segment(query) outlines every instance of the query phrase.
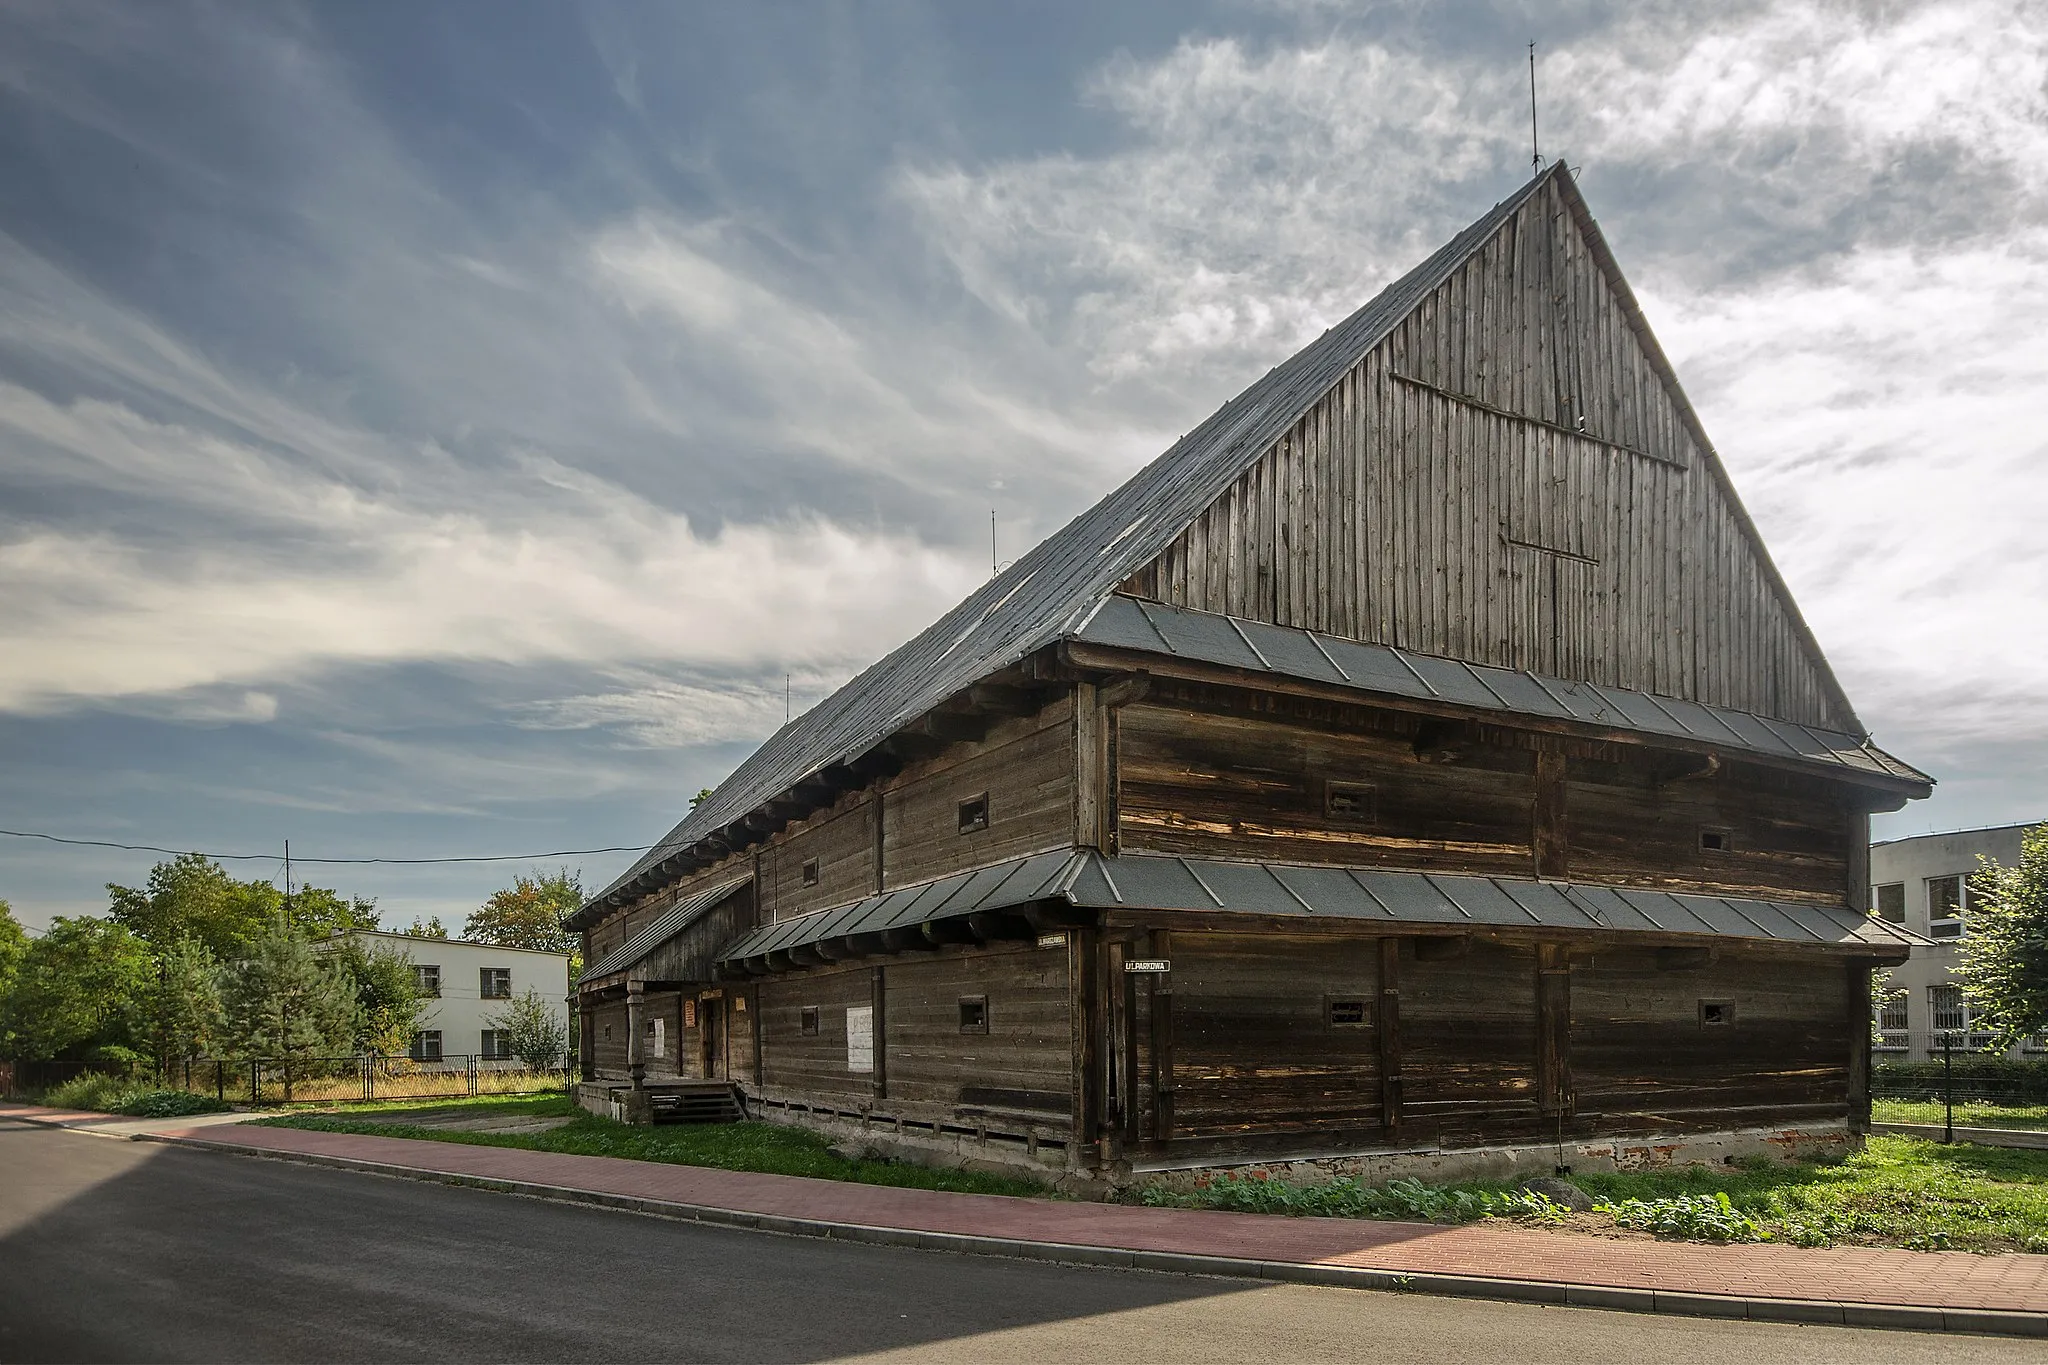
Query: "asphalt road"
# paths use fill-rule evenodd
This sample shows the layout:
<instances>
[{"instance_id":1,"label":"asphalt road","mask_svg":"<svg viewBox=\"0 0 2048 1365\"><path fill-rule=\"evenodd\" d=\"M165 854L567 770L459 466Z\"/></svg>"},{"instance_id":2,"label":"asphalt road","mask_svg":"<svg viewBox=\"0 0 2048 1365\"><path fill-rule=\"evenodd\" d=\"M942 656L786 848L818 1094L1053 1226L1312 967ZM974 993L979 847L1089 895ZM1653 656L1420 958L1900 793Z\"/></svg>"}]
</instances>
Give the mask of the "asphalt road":
<instances>
[{"instance_id":1,"label":"asphalt road","mask_svg":"<svg viewBox=\"0 0 2048 1365\"><path fill-rule=\"evenodd\" d=\"M1168 1361L1661 1362L1668 1365L1792 1362L2041 1361L2040 1342L1698 1320L1075 1268L780 1237L233 1155L188 1151L0 1121L0 1361L247 1360L637 1360Z\"/></svg>"}]
</instances>

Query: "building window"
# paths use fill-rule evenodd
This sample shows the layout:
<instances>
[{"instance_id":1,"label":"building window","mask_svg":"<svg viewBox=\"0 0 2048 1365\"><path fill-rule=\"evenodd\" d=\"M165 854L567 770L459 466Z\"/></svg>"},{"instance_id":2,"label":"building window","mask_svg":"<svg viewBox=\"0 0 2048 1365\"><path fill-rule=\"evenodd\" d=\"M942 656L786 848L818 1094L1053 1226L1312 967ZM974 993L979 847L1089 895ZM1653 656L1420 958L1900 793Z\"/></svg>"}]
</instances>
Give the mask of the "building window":
<instances>
[{"instance_id":1,"label":"building window","mask_svg":"<svg viewBox=\"0 0 2048 1365\"><path fill-rule=\"evenodd\" d=\"M483 1029L481 1033L480 1054L482 1060L506 1060L512 1056L509 1041L510 1036L509 1031L497 1029Z\"/></svg>"},{"instance_id":2,"label":"building window","mask_svg":"<svg viewBox=\"0 0 2048 1365\"><path fill-rule=\"evenodd\" d=\"M1733 1003L1728 1001L1700 1000L1698 1010L1699 1022L1702 1027L1723 1027L1733 1025L1735 1014Z\"/></svg>"},{"instance_id":3,"label":"building window","mask_svg":"<svg viewBox=\"0 0 2048 1365\"><path fill-rule=\"evenodd\" d=\"M1940 1048L1943 1034L1955 1034L1955 1045L1972 1050L1981 1050L1993 1044L1993 1034L1976 1026L1970 1004L1961 987L1952 983L1929 986L1930 1021L1934 1036L1930 1043L1937 1052Z\"/></svg>"},{"instance_id":4,"label":"building window","mask_svg":"<svg viewBox=\"0 0 2048 1365\"><path fill-rule=\"evenodd\" d=\"M440 998L441 992L440 966L436 965L415 965L414 970L417 990L421 996L429 998Z\"/></svg>"},{"instance_id":5,"label":"building window","mask_svg":"<svg viewBox=\"0 0 2048 1365\"><path fill-rule=\"evenodd\" d=\"M1332 1028L1368 1026L1371 1022L1371 1015L1366 1001L1361 998L1332 998L1327 1001L1327 1022Z\"/></svg>"},{"instance_id":6,"label":"building window","mask_svg":"<svg viewBox=\"0 0 2048 1365\"><path fill-rule=\"evenodd\" d=\"M803 886L808 887L819 885L820 880L820 868L818 859L810 859L801 864L801 881Z\"/></svg>"},{"instance_id":7,"label":"building window","mask_svg":"<svg viewBox=\"0 0 2048 1365\"><path fill-rule=\"evenodd\" d=\"M959 997L959 1010L960 1032L986 1034L989 1030L989 1018L988 1001L986 995L971 995Z\"/></svg>"},{"instance_id":8,"label":"building window","mask_svg":"<svg viewBox=\"0 0 2048 1365\"><path fill-rule=\"evenodd\" d=\"M1732 850L1732 833L1726 829L1712 828L1702 828L1699 832L1699 847L1705 852L1726 852Z\"/></svg>"},{"instance_id":9,"label":"building window","mask_svg":"<svg viewBox=\"0 0 2048 1365\"><path fill-rule=\"evenodd\" d=\"M986 792L958 803L958 828L961 835L987 829L990 821L989 798Z\"/></svg>"},{"instance_id":10,"label":"building window","mask_svg":"<svg viewBox=\"0 0 2048 1365\"><path fill-rule=\"evenodd\" d=\"M807 1006L800 1009L800 1031L803 1036L817 1036L820 1031L821 1008L817 1006Z\"/></svg>"},{"instance_id":11,"label":"building window","mask_svg":"<svg viewBox=\"0 0 2048 1365\"><path fill-rule=\"evenodd\" d=\"M1892 883L1876 886L1873 891L1873 907L1878 917L1887 922L1904 925L1906 916L1904 883Z\"/></svg>"},{"instance_id":12,"label":"building window","mask_svg":"<svg viewBox=\"0 0 2048 1365\"><path fill-rule=\"evenodd\" d=\"M1375 817L1374 788L1368 784L1340 781L1328 781L1325 785L1325 816L1334 821L1357 824L1371 823Z\"/></svg>"},{"instance_id":13,"label":"building window","mask_svg":"<svg viewBox=\"0 0 2048 1365\"><path fill-rule=\"evenodd\" d=\"M511 972L509 968L485 967L480 969L480 997L484 999L510 999L512 994L511 983Z\"/></svg>"},{"instance_id":14,"label":"building window","mask_svg":"<svg viewBox=\"0 0 2048 1365\"><path fill-rule=\"evenodd\" d=\"M1930 937L1940 939L1960 938L1964 931L1964 881L1959 875L1927 879L1928 931Z\"/></svg>"},{"instance_id":15,"label":"building window","mask_svg":"<svg viewBox=\"0 0 2048 1365\"><path fill-rule=\"evenodd\" d=\"M1909 1045L1908 1026L1908 1005L1909 993L1904 989L1895 989L1885 993L1883 997L1873 1005L1873 1021L1876 1039L1875 1048L1886 1051L1905 1051Z\"/></svg>"},{"instance_id":16,"label":"building window","mask_svg":"<svg viewBox=\"0 0 2048 1365\"><path fill-rule=\"evenodd\" d=\"M438 1062L443 1060L442 1035L441 1030L420 1030L415 1033L409 1051L410 1058L415 1061L426 1062Z\"/></svg>"}]
</instances>

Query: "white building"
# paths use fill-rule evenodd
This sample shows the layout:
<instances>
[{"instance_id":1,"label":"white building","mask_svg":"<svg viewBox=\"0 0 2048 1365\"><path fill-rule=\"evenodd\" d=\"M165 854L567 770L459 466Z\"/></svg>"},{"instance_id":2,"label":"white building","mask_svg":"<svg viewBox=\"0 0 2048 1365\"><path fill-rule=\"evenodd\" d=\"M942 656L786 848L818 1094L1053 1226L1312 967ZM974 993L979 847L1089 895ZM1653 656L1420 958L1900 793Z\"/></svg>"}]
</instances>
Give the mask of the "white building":
<instances>
[{"instance_id":1,"label":"white building","mask_svg":"<svg viewBox=\"0 0 2048 1365\"><path fill-rule=\"evenodd\" d=\"M414 1060L428 1062L498 1062L512 1059L501 1032L491 1021L531 987L550 1008L566 1032L569 956L456 939L439 939L365 930L352 935L366 946L394 948L410 959L423 995L428 997L423 1026L410 1052Z\"/></svg>"},{"instance_id":2,"label":"white building","mask_svg":"<svg viewBox=\"0 0 2048 1365\"><path fill-rule=\"evenodd\" d=\"M2041 822L2030 823L1918 836L1874 843L1871 850L1872 907L1879 917L1937 940L1937 947L1914 947L1909 962L1889 970L1890 997L1875 1009L1879 1057L1921 1060L1939 1052L1941 1033L1955 1033L1957 1048L1981 1049L1990 1036L1972 1026L1970 1007L1953 975L1958 956L1954 943L1967 935L1972 894L1970 879L1979 869L1979 855L2005 866L2018 864L2023 833ZM2014 1054L2040 1058L2048 1048L2038 1034L2021 1045Z\"/></svg>"}]
</instances>

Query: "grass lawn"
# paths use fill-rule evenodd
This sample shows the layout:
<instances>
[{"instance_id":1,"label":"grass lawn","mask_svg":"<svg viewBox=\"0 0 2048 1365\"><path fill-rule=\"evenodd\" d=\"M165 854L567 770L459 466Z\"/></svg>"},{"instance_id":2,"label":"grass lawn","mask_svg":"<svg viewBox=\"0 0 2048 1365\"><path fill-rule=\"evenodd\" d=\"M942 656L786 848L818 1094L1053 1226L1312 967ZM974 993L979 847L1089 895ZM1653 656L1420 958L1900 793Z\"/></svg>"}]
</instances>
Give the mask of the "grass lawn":
<instances>
[{"instance_id":1,"label":"grass lawn","mask_svg":"<svg viewBox=\"0 0 2048 1365\"><path fill-rule=\"evenodd\" d=\"M2048 1129L2048 1104L2016 1105L1973 1101L1956 1103L1954 1111L1954 1120L1957 1126L2015 1129ZM1940 1124L1945 1120L1942 1102L1881 1099L1873 1101L1873 1118L1875 1122L1925 1124Z\"/></svg>"},{"instance_id":2,"label":"grass lawn","mask_svg":"<svg viewBox=\"0 0 2048 1365\"><path fill-rule=\"evenodd\" d=\"M1468 1221L1485 1216L1504 1216L1592 1231L1628 1228L1686 1240L1789 1242L1804 1245L1859 1244L1935 1250L2048 1252L2048 1151L2009 1150L1880 1135L1870 1138L1865 1150L1838 1163L1756 1162L1734 1167L1687 1167L1655 1172L1576 1175L1573 1180L1604 1207L1571 1217L1515 1196L1509 1186L1481 1181L1429 1187L1409 1180L1375 1188L1341 1180L1314 1187L1224 1176L1193 1192L1170 1192L1155 1186L1142 1196L1147 1203L1291 1213Z\"/></svg>"},{"instance_id":3,"label":"grass lawn","mask_svg":"<svg viewBox=\"0 0 2048 1365\"><path fill-rule=\"evenodd\" d=\"M1048 1196L1047 1187L1021 1178L881 1161L848 1161L830 1154L825 1138L803 1129L765 1123L626 1125L580 1111L566 1096L558 1094L435 1104L396 1102L381 1114L351 1107L348 1113L299 1114L257 1121L268 1126L397 1137L664 1162L732 1170L814 1177L880 1185L1005 1195ZM404 1118L453 1112L458 1106L465 1112L494 1115L574 1116L571 1122L541 1133L517 1134L452 1130L411 1125Z\"/></svg>"}]
</instances>

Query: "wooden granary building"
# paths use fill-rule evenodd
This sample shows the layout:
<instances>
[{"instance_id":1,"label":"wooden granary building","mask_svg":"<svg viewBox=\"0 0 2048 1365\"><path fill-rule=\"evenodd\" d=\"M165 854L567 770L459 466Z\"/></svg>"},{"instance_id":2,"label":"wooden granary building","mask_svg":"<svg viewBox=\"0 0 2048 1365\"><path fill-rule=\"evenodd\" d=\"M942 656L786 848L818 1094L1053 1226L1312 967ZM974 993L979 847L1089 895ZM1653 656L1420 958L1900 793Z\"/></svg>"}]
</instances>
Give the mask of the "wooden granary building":
<instances>
[{"instance_id":1,"label":"wooden granary building","mask_svg":"<svg viewBox=\"0 0 2048 1365\"><path fill-rule=\"evenodd\" d=\"M1222 1163L1338 1162L1369 1170L1568 1164L1849 1144L1868 1119L1869 970L1905 959L1907 936L1866 915L1868 815L1928 794L1931 780L1871 743L1781 580L1568 173L1554 166L1200 425L1149 466L930 627L769 739L664 839L575 915L589 964L578 986L585 1095L627 1109L716 1080L757 1117L815 1125L900 1152L1032 1167L1094 1181Z\"/></svg>"}]
</instances>

